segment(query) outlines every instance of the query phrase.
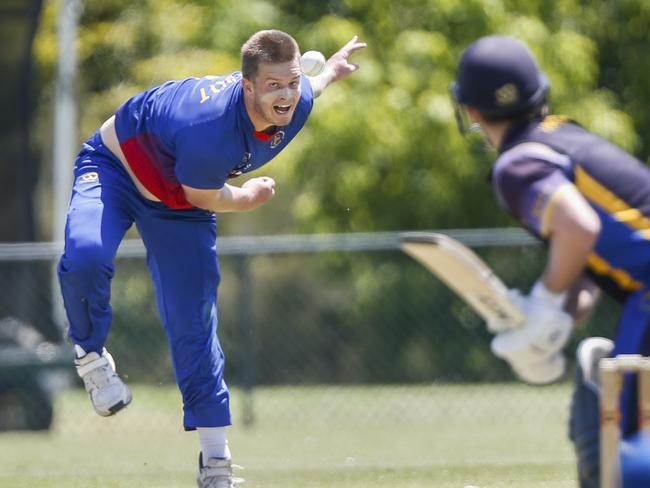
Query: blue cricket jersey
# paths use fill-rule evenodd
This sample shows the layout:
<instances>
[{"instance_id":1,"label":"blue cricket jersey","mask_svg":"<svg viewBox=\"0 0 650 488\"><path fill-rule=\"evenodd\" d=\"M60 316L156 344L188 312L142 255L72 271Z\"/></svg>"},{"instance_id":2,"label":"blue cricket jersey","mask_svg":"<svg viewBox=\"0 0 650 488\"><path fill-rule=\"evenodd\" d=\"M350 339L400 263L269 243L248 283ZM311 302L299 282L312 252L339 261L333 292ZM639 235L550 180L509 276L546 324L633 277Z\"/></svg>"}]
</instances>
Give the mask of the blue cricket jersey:
<instances>
[{"instance_id":1,"label":"blue cricket jersey","mask_svg":"<svg viewBox=\"0 0 650 488\"><path fill-rule=\"evenodd\" d=\"M241 72L237 71L222 77L210 76L171 81L142 92L125 102L116 112L115 127L120 146L133 172L144 187L170 208L180 209L193 207L186 199L181 185L202 189L221 189L227 179L257 169L275 157L297 134L305 124L313 106L313 93L308 77L301 75L301 95L290 124L280 127L272 135L256 132L245 108Z\"/></svg>"},{"instance_id":2,"label":"blue cricket jersey","mask_svg":"<svg viewBox=\"0 0 650 488\"><path fill-rule=\"evenodd\" d=\"M650 284L650 169L641 162L618 147L561 116L546 116L514 127L507 133L492 174L492 181L500 203L532 232L542 239L548 238L548 226L553 205L566 185L574 185L598 214L601 222L601 231L587 264L591 275L607 292L619 298Z\"/></svg>"}]
</instances>

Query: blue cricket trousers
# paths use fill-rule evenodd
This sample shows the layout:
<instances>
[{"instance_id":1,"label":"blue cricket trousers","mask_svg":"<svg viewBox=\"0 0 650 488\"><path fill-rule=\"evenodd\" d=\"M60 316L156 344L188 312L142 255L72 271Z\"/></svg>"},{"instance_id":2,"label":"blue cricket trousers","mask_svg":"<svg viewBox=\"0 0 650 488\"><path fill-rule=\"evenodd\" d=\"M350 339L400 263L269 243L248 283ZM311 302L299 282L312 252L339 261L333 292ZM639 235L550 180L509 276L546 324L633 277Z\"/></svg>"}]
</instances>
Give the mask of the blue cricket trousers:
<instances>
[{"instance_id":1,"label":"blue cricket trousers","mask_svg":"<svg viewBox=\"0 0 650 488\"><path fill-rule=\"evenodd\" d=\"M619 354L640 354L644 356L650 356L650 291L645 287L629 297L625 302L614 341L615 346L610 356L612 357ZM624 434L628 435L638 431L638 405L637 376L633 374L625 374L620 406L621 410L621 427Z\"/></svg>"},{"instance_id":2,"label":"blue cricket trousers","mask_svg":"<svg viewBox=\"0 0 650 488\"><path fill-rule=\"evenodd\" d=\"M174 372L183 400L185 430L230 425L229 393L223 378L224 356L216 334L217 324L217 289L220 278L216 250L216 219L214 213L199 209L175 210L142 197L119 160L104 145L97 131L84 145L75 162L74 182L65 231L65 249L58 268L59 278L69 323L69 339L88 352L102 350L111 326L110 286L114 273L114 260L117 249L127 230L135 223L147 250L147 265L154 284L158 309L169 343Z\"/></svg>"}]
</instances>

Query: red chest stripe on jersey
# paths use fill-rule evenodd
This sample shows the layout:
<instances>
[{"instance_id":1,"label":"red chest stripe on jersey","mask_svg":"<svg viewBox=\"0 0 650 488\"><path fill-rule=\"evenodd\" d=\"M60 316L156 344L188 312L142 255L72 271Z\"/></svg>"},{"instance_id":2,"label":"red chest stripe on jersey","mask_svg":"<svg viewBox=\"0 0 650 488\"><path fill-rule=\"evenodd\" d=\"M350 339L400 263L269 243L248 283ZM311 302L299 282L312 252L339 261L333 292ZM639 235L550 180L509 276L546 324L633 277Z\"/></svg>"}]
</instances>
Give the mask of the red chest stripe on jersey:
<instances>
[{"instance_id":1,"label":"red chest stripe on jersey","mask_svg":"<svg viewBox=\"0 0 650 488\"><path fill-rule=\"evenodd\" d=\"M175 181L169 181L164 178L159 167L154 162L143 146L139 144L138 138L131 138L120 145L132 171L143 186L166 205L171 208L178 209L186 209L194 207L186 199L181 185Z\"/></svg>"},{"instance_id":2,"label":"red chest stripe on jersey","mask_svg":"<svg viewBox=\"0 0 650 488\"><path fill-rule=\"evenodd\" d=\"M270 140L275 137L275 135L277 131L277 129L271 134L269 134L264 132L254 131L254 136L258 139L265 142Z\"/></svg>"}]
</instances>

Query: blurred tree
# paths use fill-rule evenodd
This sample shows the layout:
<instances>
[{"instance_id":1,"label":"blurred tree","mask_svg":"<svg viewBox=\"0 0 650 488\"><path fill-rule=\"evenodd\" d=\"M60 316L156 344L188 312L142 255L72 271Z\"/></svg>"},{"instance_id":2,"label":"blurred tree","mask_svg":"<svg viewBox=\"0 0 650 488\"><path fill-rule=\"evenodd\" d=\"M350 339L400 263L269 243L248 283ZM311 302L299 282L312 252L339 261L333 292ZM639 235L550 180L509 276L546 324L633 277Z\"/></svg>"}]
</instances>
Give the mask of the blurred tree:
<instances>
[{"instance_id":1,"label":"blurred tree","mask_svg":"<svg viewBox=\"0 0 650 488\"><path fill-rule=\"evenodd\" d=\"M0 187L0 242L34 241L38 238L35 222L34 199L39 170L38 154L32 143L31 131L32 117L39 98L37 88L33 82L34 59L32 55L32 48L41 10L41 0L5 0L0 6L0 65L2 69L0 80ZM11 317L30 325L34 324L41 329L45 328L43 323L38 323L30 292L38 288L43 276L39 263L30 263L17 267L6 262L1 271L12 278L12 286L0 295L0 319Z\"/></svg>"},{"instance_id":2,"label":"blurred tree","mask_svg":"<svg viewBox=\"0 0 650 488\"><path fill-rule=\"evenodd\" d=\"M38 171L38 161L30 143L30 126L34 107L38 98L32 79L33 62L32 47L41 9L41 0L5 0L0 7L0 30L1 36L0 65L3 69L0 85L0 105L3 109L0 115L0 181L4 182L0 196L0 218L3 224L0 228L0 241L31 241L35 239L34 215L32 202Z\"/></svg>"},{"instance_id":3,"label":"blurred tree","mask_svg":"<svg viewBox=\"0 0 650 488\"><path fill-rule=\"evenodd\" d=\"M648 26L650 22L650 3L644 0L625 0L618 2L597 2L598 6L585 12L582 25L587 25L591 36L598 47L598 56L600 68L598 84L616 95L617 102L634 121L637 133L627 134L634 142L633 148L637 149L637 153L647 160L650 149L650 115L647 109L650 105L650 93L646 77L650 69L650 59L646 56L649 43Z\"/></svg>"},{"instance_id":4,"label":"blurred tree","mask_svg":"<svg viewBox=\"0 0 650 488\"><path fill-rule=\"evenodd\" d=\"M646 33L625 27L632 17L644 18L650 10L642 0L628 0L615 4L566 0L520 2L515 0L471 0L460 3L453 0L340 0L319 3L291 0L238 2L234 0L166 0L162 2L113 0L86 3L80 33L82 110L79 141L93 131L124 100L141 89L168 79L208 73L219 74L239 68L239 46L253 31L274 26L292 32L304 49L318 49L329 55L356 33L368 42L370 48L354 57L364 68L346 83L335 86L317 103L313 117L301 137L264 171L279 180L277 201L254 214L221 216L222 233L322 232L361 231L414 228L494 226L510 222L497 211L485 181L491 158L479 140L469 146L457 133L446 88L455 76L455 64L463 48L478 36L499 31L520 37L530 45L552 82L552 106L632 151L644 147L630 117L618 109L621 101L648 136L644 98L640 36ZM50 2L37 46L39 64L43 67L41 135L46 133L50 110L46 88L51 85L55 62L54 2ZM50 205L40 204L45 216ZM600 57L607 62L604 69L599 66Z\"/></svg>"},{"instance_id":5,"label":"blurred tree","mask_svg":"<svg viewBox=\"0 0 650 488\"><path fill-rule=\"evenodd\" d=\"M359 56L363 69L351 82L337 86L317 105L315 115L308 126L308 143L303 155L294 163L292 180L298 193L292 212L303 231L357 231L426 228L472 227L508 225L509 219L497 211L486 178L492 158L479 141L468 145L457 132L447 89L455 74L455 66L463 48L477 37L496 32L515 35L529 44L552 81L551 102L556 111L566 113L628 149L635 150L637 139L631 118L618 110L615 93L598 86L599 73L597 45L590 38L584 15L588 7L571 0L528 2L475 0L466 2L401 0L393 1L347 0L348 16L344 18L327 15L301 31L317 45L332 46L344 41L351 32L360 32L371 48Z\"/></svg>"},{"instance_id":6,"label":"blurred tree","mask_svg":"<svg viewBox=\"0 0 650 488\"><path fill-rule=\"evenodd\" d=\"M79 38L82 107L79 141L86 137L128 97L149 86L171 78L228 72L239 67L239 47L255 30L276 27L292 33L304 50L317 48L329 56L356 33L370 46L353 57L363 69L344 83L334 85L316 104L311 119L297 140L261 173L275 177L279 187L274 202L251 214L219 216L221 235L303 232L335 232L501 226L511 224L507 216L498 211L486 179L493 158L481 140L465 141L457 132L448 92L462 50L477 37L493 33L513 34L529 44L552 82L551 105L555 112L564 113L636 154L650 147L650 119L645 110L650 96L645 86L647 29L650 7L646 0L597 1L571 0L347 0L306 2L299 0L108 0L86 1ZM300 375L318 382L318 374L295 366L308 363L311 349L281 339L277 332L321 339L331 353L329 374L336 379L372 380L377 357L394 362L392 380L419 381L446 373L448 378L480 378L492 358L485 343L465 347L467 333L485 333L480 324L439 289L431 290L431 316L405 320L401 314L408 309L409 290L430 290L431 277L415 266L396 266L354 256L324 256L309 274L299 266L287 266L282 273L255 267L260 289L255 315L260 323L277 322L259 333L259 354L272 354L278 369L265 371L264 382L283 381ZM56 1L47 1L35 49L40 70L39 115L34 131L44 152L49 146L51 89L56 60ZM129 334L151 325L140 321L135 300L152 295L142 273L125 276L129 288L142 294L116 293L123 301L115 320L129 322ZM524 271L505 274L508 282L524 276L531 280L540 263L540 250L532 252ZM291 297L284 308L294 312L279 320L265 307L278 297ZM41 178L41 228L47 229L49 207L47 178ZM236 303L226 294L223 318L236 321ZM358 298L356 310L341 304L340 287ZM503 272L509 267L509 254L491 253ZM328 283L314 283L314 273L322 273ZM308 302L309 313L291 307ZM457 332L449 334L449 321L459 324ZM133 340L117 335L112 339L127 344ZM234 368L246 360L235 359ZM236 271L227 280L238 280ZM280 347L292 350L283 356Z\"/></svg>"}]
</instances>

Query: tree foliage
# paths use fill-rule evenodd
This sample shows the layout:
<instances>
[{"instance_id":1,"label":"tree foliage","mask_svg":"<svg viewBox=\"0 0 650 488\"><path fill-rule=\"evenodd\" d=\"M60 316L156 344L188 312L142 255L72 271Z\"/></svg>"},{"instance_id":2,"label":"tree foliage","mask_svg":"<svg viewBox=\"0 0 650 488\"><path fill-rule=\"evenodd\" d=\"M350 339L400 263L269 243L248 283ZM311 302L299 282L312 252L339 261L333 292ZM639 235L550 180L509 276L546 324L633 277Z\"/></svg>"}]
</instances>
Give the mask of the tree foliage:
<instances>
[{"instance_id":1,"label":"tree foliage","mask_svg":"<svg viewBox=\"0 0 650 488\"><path fill-rule=\"evenodd\" d=\"M551 107L642 157L650 145L649 91L644 80L650 64L645 52L650 6L645 0L598 1L562 0L331 0L327 2L306 2L298 0L87 0L78 43L81 58L79 96L81 104L79 141L86 137L128 97L153 84L190 75L219 74L238 69L240 45L257 29L278 28L294 34L303 50L316 49L330 55L357 33L369 47L353 57L362 69L346 81L332 85L318 101L304 132L272 163L257 173L275 177L279 185L275 200L252 214L220 216L221 234L370 231L503 226L512 223L497 208L486 180L494 156L481 140L466 141L458 134L448 93L462 50L479 36L495 33L516 35L529 45L552 82ZM334 282L359 298L359 309L341 309L337 293L309 285L309 277L289 271L285 274L268 272L277 296L292 296L299 290L303 300L311 300L308 331L343 338L331 362L345 361L345 351L354 350L365 364L356 364L358 378L367 380L378 352L395 362L396 378L420 380L454 368L474 369L466 377L477 378L491 358L485 344L469 351L460 335L455 343L457 354L445 342L446 356L440 351L441 338L448 340L449 321L460 323L459 334L476 327L466 310L431 298L431 317L397 317L409 307L400 305L405 288L419 282L421 290L429 286L430 276L401 273L404 267L372 260L328 257L321 262L332 271L327 288ZM41 116L36 125L46 148L56 50L55 1L49 1L46 8L35 51L41 68ZM261 351L273 349L263 332ZM539 270L538 254L527 270ZM298 311L295 320L306 321Z\"/></svg>"},{"instance_id":2,"label":"tree foliage","mask_svg":"<svg viewBox=\"0 0 650 488\"><path fill-rule=\"evenodd\" d=\"M348 80L332 87L317 101L313 116L296 143L263 171L279 179L278 204L260 211L259 217L229 217L224 219L226 232L264 232L291 231L327 232L505 225L508 221L497 210L485 181L492 155L479 143L469 144L458 135L447 90L455 75L456 63L464 47L478 36L494 33L512 34L526 41L552 81L552 106L632 151L647 147L648 128L643 45L647 32L639 27L650 12L643 0L608 3L565 0L519 2L512 0L374 0L339 0L330 2L205 0L86 1L78 43L81 59L79 98L83 106L80 116L80 140L90 134L123 100L142 89L168 79L211 73L218 74L238 69L240 44L255 30L276 27L294 34L303 50L318 49L329 55L357 33L370 47L355 57L363 69ZM56 59L55 2L48 3L36 49L43 77L43 114L49 114L47 89L51 86Z\"/></svg>"}]
</instances>

